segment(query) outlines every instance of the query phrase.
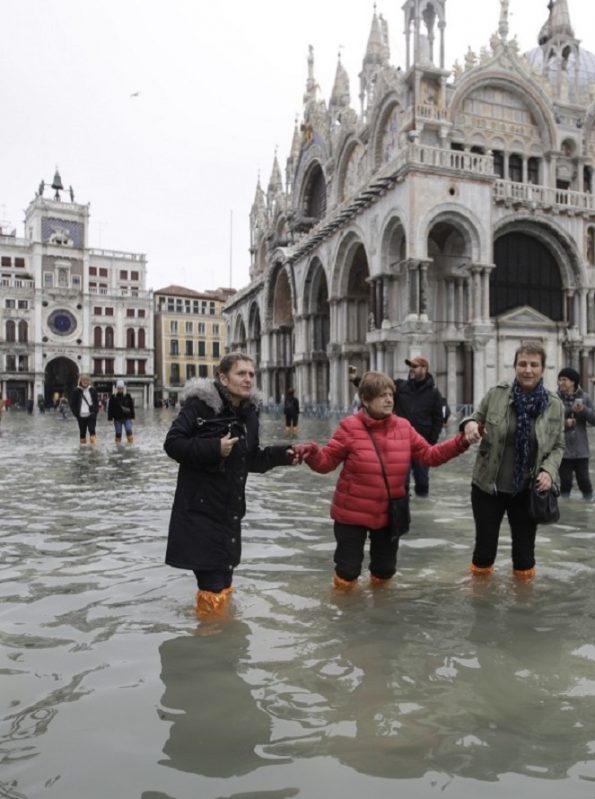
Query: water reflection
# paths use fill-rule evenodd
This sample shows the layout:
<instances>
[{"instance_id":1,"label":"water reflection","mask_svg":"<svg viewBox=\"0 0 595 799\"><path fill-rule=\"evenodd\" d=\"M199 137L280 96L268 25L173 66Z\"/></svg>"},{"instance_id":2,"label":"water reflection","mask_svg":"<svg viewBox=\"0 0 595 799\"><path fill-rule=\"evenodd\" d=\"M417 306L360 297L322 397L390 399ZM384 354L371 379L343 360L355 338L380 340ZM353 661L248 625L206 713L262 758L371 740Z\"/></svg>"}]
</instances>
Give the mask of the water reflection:
<instances>
[{"instance_id":1,"label":"water reflection","mask_svg":"<svg viewBox=\"0 0 595 799\"><path fill-rule=\"evenodd\" d=\"M595 676L593 508L574 497L562 503L562 522L539 531L537 581L528 585L514 582L505 534L492 580L471 580L467 572L474 534L468 495L472 455L434 471L429 501L413 501L413 529L402 544L396 581L386 590L372 590L364 579L354 593L340 596L331 590L333 539L328 507L336 476L289 468L249 479L243 562L237 572L231 618L224 624L206 627L193 617L194 577L162 565L176 469L161 448L172 411L138 414L135 445L116 448L108 422L99 422L97 448L80 448L70 426L51 416L6 415L1 428L2 526L0 660L4 705L0 722L0 796L53 799L103 799L107 795L156 799L279 799L322 796L429 797L443 792L457 798L508 796L575 799L595 795ZM326 439L336 422L302 420L303 438ZM283 440L284 421L264 416L261 437L266 443Z\"/></svg>"},{"instance_id":2,"label":"water reflection","mask_svg":"<svg viewBox=\"0 0 595 799\"><path fill-rule=\"evenodd\" d=\"M258 746L269 740L271 724L268 715L259 709L252 696L250 688L240 676L247 656L249 628L247 624L232 620L225 623L200 626L194 635L185 635L165 641L159 648L161 663L161 676L165 689L161 702L163 709L159 716L172 724L163 752L167 757L164 763L172 768L205 776L231 777L245 774L263 764L256 751Z\"/></svg>"}]
</instances>

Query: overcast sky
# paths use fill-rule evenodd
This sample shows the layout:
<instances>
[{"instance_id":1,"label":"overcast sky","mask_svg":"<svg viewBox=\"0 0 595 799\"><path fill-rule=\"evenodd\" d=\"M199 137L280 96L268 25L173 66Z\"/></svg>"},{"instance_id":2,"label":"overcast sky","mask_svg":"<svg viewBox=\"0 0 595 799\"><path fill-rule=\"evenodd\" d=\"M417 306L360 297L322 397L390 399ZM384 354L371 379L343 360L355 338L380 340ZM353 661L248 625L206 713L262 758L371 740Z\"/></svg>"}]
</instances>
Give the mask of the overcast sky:
<instances>
[{"instance_id":1,"label":"overcast sky","mask_svg":"<svg viewBox=\"0 0 595 799\"><path fill-rule=\"evenodd\" d=\"M22 236L24 213L42 178L50 185L57 165L65 186L73 185L76 202L91 203L90 246L146 253L148 260L148 287L158 289L175 282L199 291L231 284L238 289L248 283L249 214L259 173L266 190L276 149L283 174L297 114L301 116L309 43L314 46L316 78L326 101L331 92L339 51L350 78L352 106L359 111L358 80L373 13L373 3L362 0L300 0L299 4L273 0L69 0L1 0L2 44L0 48L0 220L8 220ZM498 26L500 0L447 0L446 65L461 61L469 43L477 53ZM546 0L510 0L510 32L518 37L522 51L532 49L548 13ZM403 3L378 0L376 9L388 20L392 64L404 66ZM595 50L594 0L568 0L575 33L587 50Z\"/></svg>"}]
</instances>

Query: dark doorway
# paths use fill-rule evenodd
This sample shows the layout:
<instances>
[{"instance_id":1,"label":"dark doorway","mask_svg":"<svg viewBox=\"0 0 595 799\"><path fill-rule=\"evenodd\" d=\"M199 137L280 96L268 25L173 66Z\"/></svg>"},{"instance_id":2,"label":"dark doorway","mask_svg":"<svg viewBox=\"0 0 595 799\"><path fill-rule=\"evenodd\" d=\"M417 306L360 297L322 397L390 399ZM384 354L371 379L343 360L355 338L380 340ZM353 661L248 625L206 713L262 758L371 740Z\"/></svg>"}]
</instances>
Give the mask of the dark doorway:
<instances>
[{"instance_id":1,"label":"dark doorway","mask_svg":"<svg viewBox=\"0 0 595 799\"><path fill-rule=\"evenodd\" d=\"M69 359L64 357L59 357L49 362L46 367L45 371L44 390L46 405L50 405L55 394L64 395L68 398L77 384L79 372L77 365Z\"/></svg>"},{"instance_id":2,"label":"dark doorway","mask_svg":"<svg viewBox=\"0 0 595 799\"><path fill-rule=\"evenodd\" d=\"M494 317L514 308L526 305L533 308L554 321L563 321L563 306L562 283L559 267L550 250L540 241L525 233L513 232L502 236L495 241L494 248L494 258L496 266L490 277L490 315Z\"/></svg>"}]
</instances>

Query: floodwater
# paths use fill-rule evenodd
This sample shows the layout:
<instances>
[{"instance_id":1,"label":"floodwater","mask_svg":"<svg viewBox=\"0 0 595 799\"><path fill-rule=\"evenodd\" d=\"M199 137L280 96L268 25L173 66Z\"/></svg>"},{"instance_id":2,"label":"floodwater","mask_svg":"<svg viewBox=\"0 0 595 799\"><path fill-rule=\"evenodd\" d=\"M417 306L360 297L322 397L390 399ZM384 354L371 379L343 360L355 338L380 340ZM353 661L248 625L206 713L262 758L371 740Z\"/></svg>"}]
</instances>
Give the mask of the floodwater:
<instances>
[{"instance_id":1,"label":"floodwater","mask_svg":"<svg viewBox=\"0 0 595 799\"><path fill-rule=\"evenodd\" d=\"M163 565L166 531L177 466L164 455L162 442L175 410L150 410L136 420L136 444L115 446L108 421L100 420L97 448L79 447L76 423L47 414L6 413L0 427L2 537L0 651L1 687L0 797L15 799L329 799L453 797L457 799L595 797L595 507L575 496L563 503L561 524L542 528L538 538L538 578L531 584L516 584L511 575L508 532L503 535L497 571L491 580L472 580L467 572L472 542L469 484L472 454L433 471L430 499L412 501L413 529L401 544L398 575L388 589L371 590L365 578L352 594L339 595L331 589L333 539L328 507L336 475L318 476L301 466L250 476L243 562L237 571L230 618L215 623L199 623L193 614L194 577ZM303 438L327 439L335 421L301 420ZM284 429L279 418L263 417L262 442L281 441Z\"/></svg>"}]
</instances>

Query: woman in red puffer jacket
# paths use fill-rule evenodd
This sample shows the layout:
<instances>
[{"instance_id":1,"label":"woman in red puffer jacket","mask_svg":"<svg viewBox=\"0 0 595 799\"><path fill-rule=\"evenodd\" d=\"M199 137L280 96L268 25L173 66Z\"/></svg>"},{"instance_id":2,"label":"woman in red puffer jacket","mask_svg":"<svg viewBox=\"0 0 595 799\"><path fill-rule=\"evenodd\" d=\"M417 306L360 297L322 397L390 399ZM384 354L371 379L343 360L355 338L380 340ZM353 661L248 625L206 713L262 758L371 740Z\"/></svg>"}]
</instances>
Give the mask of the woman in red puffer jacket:
<instances>
[{"instance_id":1,"label":"woman in red puffer jacket","mask_svg":"<svg viewBox=\"0 0 595 799\"><path fill-rule=\"evenodd\" d=\"M334 585L338 588L352 588L361 572L366 538L370 537L370 570L372 583L384 584L395 575L399 535L408 530L408 501L405 485L412 459L427 466L438 466L464 452L469 446L462 432L440 444L431 445L403 418L393 414L395 384L385 373L370 371L363 376L358 388L362 409L355 414L344 418L325 447L319 448L316 443L307 442L294 448L299 458L305 461L311 469L319 473L328 473L343 463L332 500L330 514L334 521L334 531L337 544L334 556L335 568ZM398 512L403 521L399 531L389 522L389 499L401 499Z\"/></svg>"}]
</instances>

